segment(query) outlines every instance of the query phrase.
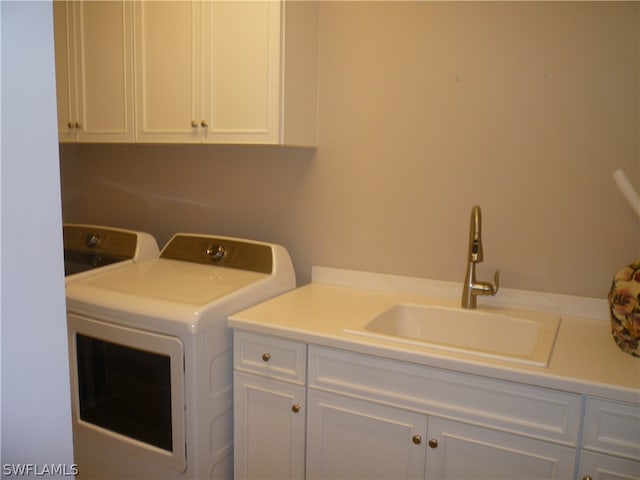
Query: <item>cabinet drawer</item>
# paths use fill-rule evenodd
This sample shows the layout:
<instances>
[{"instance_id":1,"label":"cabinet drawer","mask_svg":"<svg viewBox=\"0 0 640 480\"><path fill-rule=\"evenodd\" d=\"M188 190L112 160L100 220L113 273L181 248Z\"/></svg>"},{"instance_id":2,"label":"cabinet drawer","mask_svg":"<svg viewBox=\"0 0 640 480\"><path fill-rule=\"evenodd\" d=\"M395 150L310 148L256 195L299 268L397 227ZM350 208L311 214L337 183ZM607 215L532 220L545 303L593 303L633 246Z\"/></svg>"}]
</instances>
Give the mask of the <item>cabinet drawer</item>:
<instances>
[{"instance_id":1,"label":"cabinet drawer","mask_svg":"<svg viewBox=\"0 0 640 480\"><path fill-rule=\"evenodd\" d=\"M617 402L593 397L588 397L586 405L583 448L596 451L613 454L637 460L640 459L640 405Z\"/></svg>"},{"instance_id":2,"label":"cabinet drawer","mask_svg":"<svg viewBox=\"0 0 640 480\"><path fill-rule=\"evenodd\" d=\"M580 423L581 399L578 395L521 384L438 369L311 345L309 349L309 387L356 396L440 416L447 417L573 446L577 445Z\"/></svg>"},{"instance_id":3,"label":"cabinet drawer","mask_svg":"<svg viewBox=\"0 0 640 480\"><path fill-rule=\"evenodd\" d=\"M234 369L299 384L305 384L306 358L306 344L300 342L235 330L234 335Z\"/></svg>"}]
</instances>

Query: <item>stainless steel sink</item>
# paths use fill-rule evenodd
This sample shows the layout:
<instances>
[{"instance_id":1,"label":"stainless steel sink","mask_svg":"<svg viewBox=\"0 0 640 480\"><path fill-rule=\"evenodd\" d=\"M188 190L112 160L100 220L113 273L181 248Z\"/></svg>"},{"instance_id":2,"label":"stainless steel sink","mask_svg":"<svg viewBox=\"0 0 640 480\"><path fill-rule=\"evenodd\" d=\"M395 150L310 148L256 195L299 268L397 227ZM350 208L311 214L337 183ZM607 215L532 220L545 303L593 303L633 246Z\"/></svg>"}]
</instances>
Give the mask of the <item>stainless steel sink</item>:
<instances>
[{"instance_id":1,"label":"stainless steel sink","mask_svg":"<svg viewBox=\"0 0 640 480\"><path fill-rule=\"evenodd\" d=\"M408 304L397 304L373 318L361 329L345 330L351 334L460 353L543 367L548 366L560 322L560 316L550 313L491 308L472 310L432 305Z\"/></svg>"}]
</instances>

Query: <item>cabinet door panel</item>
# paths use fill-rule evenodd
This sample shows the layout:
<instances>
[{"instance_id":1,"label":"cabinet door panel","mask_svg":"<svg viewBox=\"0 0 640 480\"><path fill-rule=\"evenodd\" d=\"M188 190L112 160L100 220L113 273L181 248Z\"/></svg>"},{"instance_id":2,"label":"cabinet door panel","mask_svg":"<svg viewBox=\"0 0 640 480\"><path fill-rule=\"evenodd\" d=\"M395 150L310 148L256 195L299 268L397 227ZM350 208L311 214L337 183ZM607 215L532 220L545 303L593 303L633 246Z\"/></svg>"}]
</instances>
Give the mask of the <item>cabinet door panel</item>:
<instances>
[{"instance_id":1,"label":"cabinet door panel","mask_svg":"<svg viewBox=\"0 0 640 480\"><path fill-rule=\"evenodd\" d=\"M427 478L448 479L485 479L489 480L542 479L563 479L572 477L575 454L575 449L515 435L439 418L429 417L429 440L437 440L437 448L428 448L427 457Z\"/></svg>"},{"instance_id":2,"label":"cabinet door panel","mask_svg":"<svg viewBox=\"0 0 640 480\"><path fill-rule=\"evenodd\" d=\"M252 141L274 143L278 141L280 94L279 88L280 70L280 2L248 1L238 2L220 1L210 3L205 17L209 26L204 33L208 36L204 40L206 73L204 77L204 89L206 101L206 117L209 125L205 141L240 142Z\"/></svg>"},{"instance_id":3,"label":"cabinet door panel","mask_svg":"<svg viewBox=\"0 0 640 480\"><path fill-rule=\"evenodd\" d=\"M192 121L200 121L201 113L198 107L200 93L199 89L200 75L199 67L200 43L199 15L200 11L199 2L183 1L164 1L160 2L135 2L135 29L137 117L137 141L199 141L198 129L191 126Z\"/></svg>"},{"instance_id":4,"label":"cabinet door panel","mask_svg":"<svg viewBox=\"0 0 640 480\"><path fill-rule=\"evenodd\" d=\"M613 456L583 451L581 457L579 478L584 478L589 477L593 480L640 480L640 460L634 461Z\"/></svg>"},{"instance_id":5,"label":"cabinet door panel","mask_svg":"<svg viewBox=\"0 0 640 480\"><path fill-rule=\"evenodd\" d=\"M304 406L305 388L248 374L238 372L234 373L234 430L235 434L234 457L235 478L286 479L304 478L304 447L305 413ZM299 406L298 412L294 412L293 406Z\"/></svg>"},{"instance_id":6,"label":"cabinet door panel","mask_svg":"<svg viewBox=\"0 0 640 480\"><path fill-rule=\"evenodd\" d=\"M399 479L424 478L426 416L388 406L381 405L329 393L310 390L308 396L307 477L311 479L319 478L326 479Z\"/></svg>"},{"instance_id":7,"label":"cabinet door panel","mask_svg":"<svg viewBox=\"0 0 640 480\"><path fill-rule=\"evenodd\" d=\"M59 2L54 2L54 16L59 137L60 141L103 142L129 142L133 140L133 78L132 47L132 3L124 1Z\"/></svg>"},{"instance_id":8,"label":"cabinet door panel","mask_svg":"<svg viewBox=\"0 0 640 480\"><path fill-rule=\"evenodd\" d=\"M75 141L76 129L68 125L76 121L75 100L71 98L75 93L75 83L71 84L75 74L72 69L74 65L73 22L73 15L71 5L65 2L59 1L53 3L54 32L57 94L58 124L58 132L60 141Z\"/></svg>"},{"instance_id":9,"label":"cabinet door panel","mask_svg":"<svg viewBox=\"0 0 640 480\"><path fill-rule=\"evenodd\" d=\"M640 459L640 405L610 401L600 398L588 397L586 406L584 430L583 448L633 459Z\"/></svg>"},{"instance_id":10,"label":"cabinet door panel","mask_svg":"<svg viewBox=\"0 0 640 480\"><path fill-rule=\"evenodd\" d=\"M98 1L96 2L75 2L78 13L77 62L81 67L79 71L78 105L81 121L81 141L133 141L133 85L131 2Z\"/></svg>"}]
</instances>

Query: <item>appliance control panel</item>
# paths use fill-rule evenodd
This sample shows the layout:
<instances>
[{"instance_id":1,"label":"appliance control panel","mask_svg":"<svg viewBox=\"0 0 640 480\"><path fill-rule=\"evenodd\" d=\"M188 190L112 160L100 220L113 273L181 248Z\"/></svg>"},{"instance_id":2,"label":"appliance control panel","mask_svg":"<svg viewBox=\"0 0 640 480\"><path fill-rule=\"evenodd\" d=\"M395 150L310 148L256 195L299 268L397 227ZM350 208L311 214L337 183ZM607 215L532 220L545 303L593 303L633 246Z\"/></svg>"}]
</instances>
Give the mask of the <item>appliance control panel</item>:
<instances>
[{"instance_id":1,"label":"appliance control panel","mask_svg":"<svg viewBox=\"0 0 640 480\"><path fill-rule=\"evenodd\" d=\"M160 254L161 258L193 262L252 271L262 273L271 274L273 269L273 254L271 246L256 242L221 237L178 234L171 239Z\"/></svg>"},{"instance_id":2,"label":"appliance control panel","mask_svg":"<svg viewBox=\"0 0 640 480\"><path fill-rule=\"evenodd\" d=\"M65 253L74 252L78 253L107 255L113 257L125 259L133 258L136 253L137 241L137 237L135 233L116 229L110 229L96 226L64 224L63 229L63 240Z\"/></svg>"}]
</instances>

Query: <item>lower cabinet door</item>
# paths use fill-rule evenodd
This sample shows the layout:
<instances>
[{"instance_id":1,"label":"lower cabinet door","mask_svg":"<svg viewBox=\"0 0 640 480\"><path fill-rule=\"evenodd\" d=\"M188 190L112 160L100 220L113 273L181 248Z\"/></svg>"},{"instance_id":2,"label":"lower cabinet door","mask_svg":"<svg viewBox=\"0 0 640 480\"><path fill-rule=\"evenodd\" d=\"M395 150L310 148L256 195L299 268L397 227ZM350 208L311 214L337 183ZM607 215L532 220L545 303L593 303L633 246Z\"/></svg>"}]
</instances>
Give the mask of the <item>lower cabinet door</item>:
<instances>
[{"instance_id":1,"label":"lower cabinet door","mask_svg":"<svg viewBox=\"0 0 640 480\"><path fill-rule=\"evenodd\" d=\"M575 456L575 449L546 442L454 421L434 417L430 417L428 438L426 478L439 479L499 480L534 479L573 479Z\"/></svg>"},{"instance_id":2,"label":"lower cabinet door","mask_svg":"<svg viewBox=\"0 0 640 480\"><path fill-rule=\"evenodd\" d=\"M593 452L588 452L583 450L581 455L579 479L604 480L640 480L640 460L635 460L625 459L609 455L601 454Z\"/></svg>"},{"instance_id":3,"label":"lower cabinet door","mask_svg":"<svg viewBox=\"0 0 640 480\"><path fill-rule=\"evenodd\" d=\"M305 419L305 387L286 383L240 372L234 372L234 474L236 479L304 479Z\"/></svg>"},{"instance_id":4,"label":"lower cabinet door","mask_svg":"<svg viewBox=\"0 0 640 480\"><path fill-rule=\"evenodd\" d=\"M427 422L426 415L334 394L310 389L308 393L307 479L423 479L425 466L425 437Z\"/></svg>"}]
</instances>

